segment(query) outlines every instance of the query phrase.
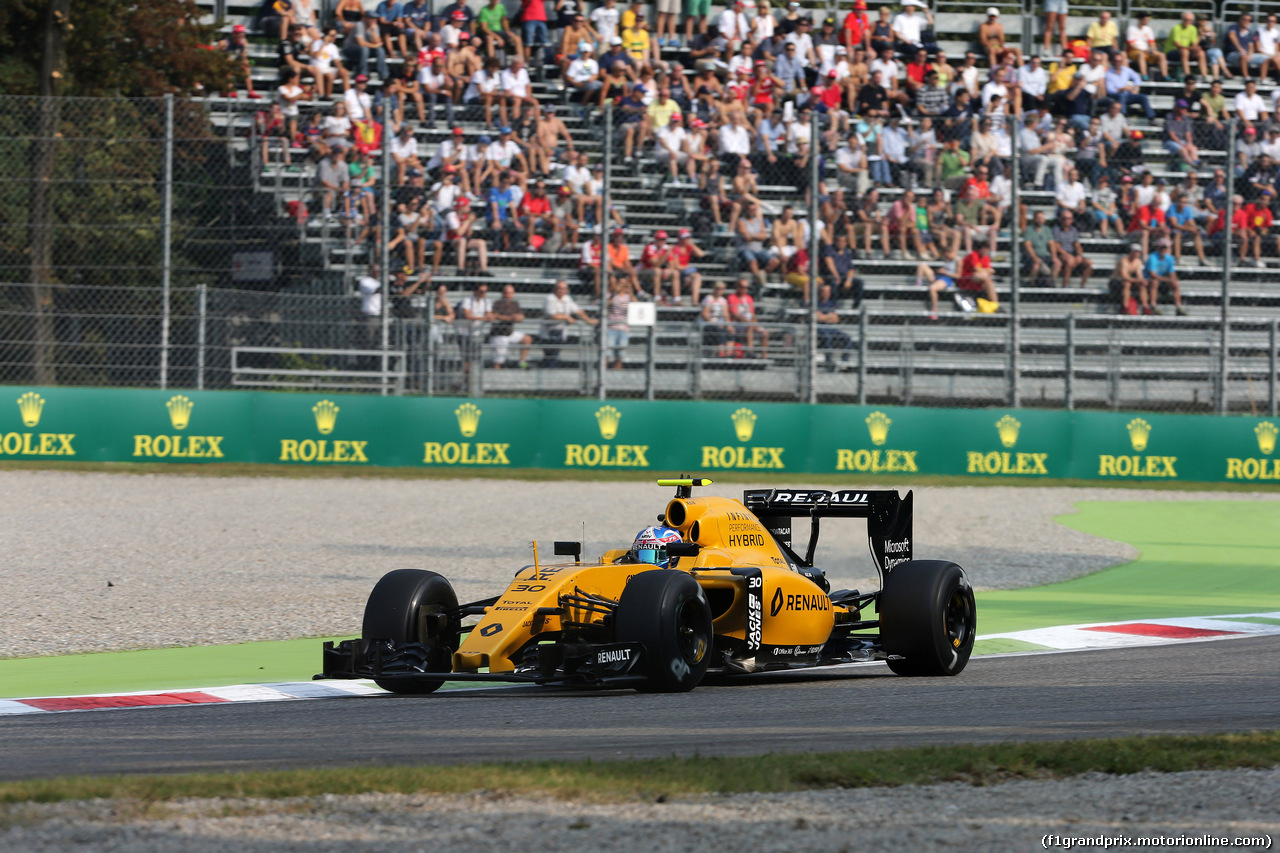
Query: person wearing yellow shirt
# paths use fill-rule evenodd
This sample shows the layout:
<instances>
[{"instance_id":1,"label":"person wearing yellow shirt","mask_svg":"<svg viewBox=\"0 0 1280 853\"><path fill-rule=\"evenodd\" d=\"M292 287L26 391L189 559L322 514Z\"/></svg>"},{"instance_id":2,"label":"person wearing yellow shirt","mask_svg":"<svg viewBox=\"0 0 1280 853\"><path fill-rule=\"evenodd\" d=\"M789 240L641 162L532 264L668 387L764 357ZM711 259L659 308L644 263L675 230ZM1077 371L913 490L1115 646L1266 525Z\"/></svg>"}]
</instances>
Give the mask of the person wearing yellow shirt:
<instances>
[{"instance_id":1,"label":"person wearing yellow shirt","mask_svg":"<svg viewBox=\"0 0 1280 853\"><path fill-rule=\"evenodd\" d=\"M642 63L652 60L657 62L659 58L658 53L653 44L648 31L648 24L643 14L636 14L634 28L623 28L622 37L624 49L635 62Z\"/></svg>"},{"instance_id":2,"label":"person wearing yellow shirt","mask_svg":"<svg viewBox=\"0 0 1280 853\"><path fill-rule=\"evenodd\" d=\"M1072 56L1069 52L1064 52L1061 60L1050 64L1048 71L1047 93L1052 94L1070 89L1072 85L1077 69Z\"/></svg>"},{"instance_id":3,"label":"person wearing yellow shirt","mask_svg":"<svg viewBox=\"0 0 1280 853\"><path fill-rule=\"evenodd\" d=\"M1119 38L1118 27L1112 19L1109 11L1104 10L1099 13L1098 20L1090 24L1086 32L1086 40L1090 49L1101 49L1110 53L1119 49Z\"/></svg>"},{"instance_id":4,"label":"person wearing yellow shirt","mask_svg":"<svg viewBox=\"0 0 1280 853\"><path fill-rule=\"evenodd\" d=\"M1201 75L1207 77L1208 73L1206 53L1200 45L1199 29L1193 12L1183 12L1179 23L1172 28L1164 46L1165 53L1171 61L1179 60L1182 68L1181 80L1191 75L1190 61L1194 58L1198 63Z\"/></svg>"},{"instance_id":5,"label":"person wearing yellow shirt","mask_svg":"<svg viewBox=\"0 0 1280 853\"><path fill-rule=\"evenodd\" d=\"M633 0L629 8L622 13L619 24L622 30L635 28L637 17L643 17L643 3L638 0Z\"/></svg>"}]
</instances>

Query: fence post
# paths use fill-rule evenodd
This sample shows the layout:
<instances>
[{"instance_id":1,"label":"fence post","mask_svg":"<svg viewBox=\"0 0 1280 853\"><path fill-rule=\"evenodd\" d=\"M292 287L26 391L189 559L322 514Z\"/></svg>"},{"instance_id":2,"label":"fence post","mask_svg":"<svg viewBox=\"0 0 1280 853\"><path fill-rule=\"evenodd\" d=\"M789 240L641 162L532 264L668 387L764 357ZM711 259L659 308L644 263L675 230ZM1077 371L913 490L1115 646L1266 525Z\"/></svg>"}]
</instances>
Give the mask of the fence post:
<instances>
[{"instance_id":1,"label":"fence post","mask_svg":"<svg viewBox=\"0 0 1280 853\"><path fill-rule=\"evenodd\" d=\"M433 392L435 359L434 325L435 303L436 295L434 283L427 295L427 303L424 320L426 339L425 345L424 392L426 396L432 396Z\"/></svg>"},{"instance_id":2,"label":"fence post","mask_svg":"<svg viewBox=\"0 0 1280 853\"><path fill-rule=\"evenodd\" d=\"M1011 286L1010 309L1010 405L1015 408L1020 407L1020 320L1019 316L1021 275L1019 210L1020 198L1019 187L1021 179L1018 117L1009 115L1009 127L1011 148L1010 169L1012 173L1010 183L1011 188L1010 197L1011 202L1009 227L1010 237L1010 282Z\"/></svg>"},{"instance_id":3,"label":"fence post","mask_svg":"<svg viewBox=\"0 0 1280 853\"><path fill-rule=\"evenodd\" d=\"M868 324L866 303L861 305L859 317L859 345L857 405L866 405L866 384L868 347L867 336Z\"/></svg>"},{"instance_id":4,"label":"fence post","mask_svg":"<svg viewBox=\"0 0 1280 853\"><path fill-rule=\"evenodd\" d=\"M645 382L645 400L655 400L654 375L656 351L656 323L647 326L646 349Z\"/></svg>"},{"instance_id":5,"label":"fence post","mask_svg":"<svg viewBox=\"0 0 1280 853\"><path fill-rule=\"evenodd\" d=\"M1224 210L1224 233L1220 319L1220 365L1218 383L1218 414L1226 414L1228 405L1227 394L1229 363L1229 307L1232 254L1232 230L1234 182L1234 149L1237 126L1234 119L1227 122L1227 148L1228 156L1226 170L1226 204Z\"/></svg>"},{"instance_id":6,"label":"fence post","mask_svg":"<svg viewBox=\"0 0 1280 853\"><path fill-rule=\"evenodd\" d=\"M817 351L818 347L817 314L819 279L819 259L820 233L818 188L821 177L821 141L820 116L815 109L811 114L809 157L809 208L808 212L809 226L809 304L807 362L807 403L814 404L818 401L817 382ZM833 302L838 295L833 292Z\"/></svg>"},{"instance_id":7,"label":"fence post","mask_svg":"<svg viewBox=\"0 0 1280 853\"><path fill-rule=\"evenodd\" d=\"M159 386L162 390L168 387L169 357L171 325L171 268L173 153L174 131L174 100L172 92L164 95L163 183L162 192L162 279L161 342Z\"/></svg>"},{"instance_id":8,"label":"fence post","mask_svg":"<svg viewBox=\"0 0 1280 853\"><path fill-rule=\"evenodd\" d=\"M390 143L392 134L390 115L390 99L385 99L382 107L381 196L380 262L379 266L381 318L380 394L385 397L388 393L388 383L390 332L390 308L391 302L389 265L390 267L389 243L391 224L391 185L393 172ZM481 352L481 367L483 356Z\"/></svg>"},{"instance_id":9,"label":"fence post","mask_svg":"<svg viewBox=\"0 0 1280 853\"><path fill-rule=\"evenodd\" d=\"M1277 341L1280 330L1280 320L1272 319L1269 330L1269 341L1268 362L1269 366L1268 389L1269 413L1272 418L1277 417Z\"/></svg>"},{"instance_id":10,"label":"fence post","mask_svg":"<svg viewBox=\"0 0 1280 853\"><path fill-rule=\"evenodd\" d=\"M600 209L597 219L601 237L601 252L599 290L598 357L598 398L602 401L607 398L606 378L607 364L607 326L609 278L610 268L609 243L606 224L610 215L612 199L612 154L613 102L605 102L603 116L603 184ZM653 297L656 302L661 295L654 292Z\"/></svg>"},{"instance_id":11,"label":"fence post","mask_svg":"<svg viewBox=\"0 0 1280 853\"><path fill-rule=\"evenodd\" d=\"M202 283L197 286L198 303L197 308L198 313L197 336L197 390L203 390L205 386L205 372L207 329L207 285Z\"/></svg>"},{"instance_id":12,"label":"fence post","mask_svg":"<svg viewBox=\"0 0 1280 853\"><path fill-rule=\"evenodd\" d=\"M1074 313L1069 313L1066 318L1065 337L1065 373L1064 402L1067 410L1074 410L1074 376L1075 346L1074 342L1075 322Z\"/></svg>"}]
</instances>

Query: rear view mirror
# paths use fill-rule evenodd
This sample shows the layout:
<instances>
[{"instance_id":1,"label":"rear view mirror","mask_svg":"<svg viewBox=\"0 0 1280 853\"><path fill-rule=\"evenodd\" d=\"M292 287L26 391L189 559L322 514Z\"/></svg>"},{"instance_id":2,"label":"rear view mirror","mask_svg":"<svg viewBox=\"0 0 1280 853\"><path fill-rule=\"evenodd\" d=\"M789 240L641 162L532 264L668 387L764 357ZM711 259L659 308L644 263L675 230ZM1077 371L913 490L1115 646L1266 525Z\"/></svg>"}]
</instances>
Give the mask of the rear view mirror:
<instances>
[{"instance_id":1,"label":"rear view mirror","mask_svg":"<svg viewBox=\"0 0 1280 853\"><path fill-rule=\"evenodd\" d=\"M677 542L675 543L669 543L666 547L668 555L674 557L696 557L700 551L700 545L693 542Z\"/></svg>"}]
</instances>

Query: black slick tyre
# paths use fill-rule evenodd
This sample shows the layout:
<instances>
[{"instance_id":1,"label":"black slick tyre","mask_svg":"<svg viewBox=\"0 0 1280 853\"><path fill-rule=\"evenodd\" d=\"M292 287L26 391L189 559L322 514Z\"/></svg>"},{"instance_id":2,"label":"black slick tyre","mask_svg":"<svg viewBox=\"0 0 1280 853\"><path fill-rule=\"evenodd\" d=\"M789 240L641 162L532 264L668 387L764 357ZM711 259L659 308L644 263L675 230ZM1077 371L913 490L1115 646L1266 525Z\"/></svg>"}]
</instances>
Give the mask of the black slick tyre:
<instances>
[{"instance_id":1,"label":"black slick tyre","mask_svg":"<svg viewBox=\"0 0 1280 853\"><path fill-rule=\"evenodd\" d=\"M703 678L710 662L713 639L711 611L702 588L690 574L674 570L650 570L634 576L624 589L615 613L615 635L618 641L639 643L644 646L642 665L648 681L643 689L654 692L683 692L693 689Z\"/></svg>"},{"instance_id":2,"label":"black slick tyre","mask_svg":"<svg viewBox=\"0 0 1280 853\"><path fill-rule=\"evenodd\" d=\"M899 675L922 676L951 676L959 674L965 667L971 655L976 634L976 609L973 591L962 568L952 562L920 560L906 562L893 567L886 575L878 606L883 651L898 658L887 660L889 668Z\"/></svg>"},{"instance_id":3,"label":"black slick tyre","mask_svg":"<svg viewBox=\"0 0 1280 853\"><path fill-rule=\"evenodd\" d=\"M456 594L448 580L438 573L422 570L403 569L387 573L376 584L367 601L363 619L362 638L372 640L389 640L396 644L427 642L428 638L420 635L419 612L423 605L436 605L448 610L456 610L458 603ZM450 671L452 667L452 652L458 648L460 639L456 626L451 625L445 637L435 638L432 650L428 657L428 668L434 671ZM427 694L435 691L443 684L443 680L424 678L374 679L384 689L397 694Z\"/></svg>"}]
</instances>

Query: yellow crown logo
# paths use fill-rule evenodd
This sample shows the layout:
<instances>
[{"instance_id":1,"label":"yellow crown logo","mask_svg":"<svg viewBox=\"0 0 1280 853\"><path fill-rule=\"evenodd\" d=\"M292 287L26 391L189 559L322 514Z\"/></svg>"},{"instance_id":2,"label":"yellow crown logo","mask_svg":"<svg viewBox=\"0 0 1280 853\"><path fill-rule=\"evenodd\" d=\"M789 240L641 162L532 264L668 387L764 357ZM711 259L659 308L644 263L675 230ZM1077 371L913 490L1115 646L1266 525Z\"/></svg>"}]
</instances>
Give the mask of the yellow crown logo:
<instances>
[{"instance_id":1,"label":"yellow crown logo","mask_svg":"<svg viewBox=\"0 0 1280 853\"><path fill-rule=\"evenodd\" d=\"M1266 455L1270 455L1275 449L1277 436L1280 430L1277 426L1270 422L1265 421L1258 424L1254 430L1256 435L1260 451Z\"/></svg>"},{"instance_id":2,"label":"yellow crown logo","mask_svg":"<svg viewBox=\"0 0 1280 853\"><path fill-rule=\"evenodd\" d=\"M460 406L455 412L462 437L469 437L474 436L477 430L482 411L472 403L468 402Z\"/></svg>"},{"instance_id":3,"label":"yellow crown logo","mask_svg":"<svg viewBox=\"0 0 1280 853\"><path fill-rule=\"evenodd\" d=\"M45 401L40 395L34 392L27 392L18 398L17 403L20 411L23 424L28 427L34 427L38 425Z\"/></svg>"},{"instance_id":4,"label":"yellow crown logo","mask_svg":"<svg viewBox=\"0 0 1280 853\"><path fill-rule=\"evenodd\" d=\"M1021 424L1017 419L1010 415L1006 415L995 423L1002 445L1008 448L1012 448L1017 442Z\"/></svg>"},{"instance_id":5,"label":"yellow crown logo","mask_svg":"<svg viewBox=\"0 0 1280 853\"><path fill-rule=\"evenodd\" d=\"M753 434L757 417L750 409L744 408L740 408L734 412L731 416L736 434L739 441L746 442L750 440Z\"/></svg>"},{"instance_id":6,"label":"yellow crown logo","mask_svg":"<svg viewBox=\"0 0 1280 853\"><path fill-rule=\"evenodd\" d=\"M322 400L312 407L318 431L325 436L333 431L340 408L330 400Z\"/></svg>"},{"instance_id":7,"label":"yellow crown logo","mask_svg":"<svg viewBox=\"0 0 1280 853\"><path fill-rule=\"evenodd\" d=\"M1129 434L1133 450L1137 452L1142 452L1147 448L1149 437L1151 430L1151 426L1148 422L1141 418L1135 418L1127 424L1127 430Z\"/></svg>"},{"instance_id":8,"label":"yellow crown logo","mask_svg":"<svg viewBox=\"0 0 1280 853\"><path fill-rule=\"evenodd\" d=\"M183 395L176 395L165 404L173 427L177 430L184 430L188 425L194 403L187 397Z\"/></svg>"},{"instance_id":9,"label":"yellow crown logo","mask_svg":"<svg viewBox=\"0 0 1280 853\"><path fill-rule=\"evenodd\" d=\"M866 419L866 423L868 427L870 438L873 444L878 446L885 444L892 421L889 417L882 412L877 411L870 414Z\"/></svg>"},{"instance_id":10,"label":"yellow crown logo","mask_svg":"<svg viewBox=\"0 0 1280 853\"><path fill-rule=\"evenodd\" d=\"M620 419L622 415L615 407L607 405L597 410L595 414L602 438L606 440L611 440L616 436Z\"/></svg>"}]
</instances>

